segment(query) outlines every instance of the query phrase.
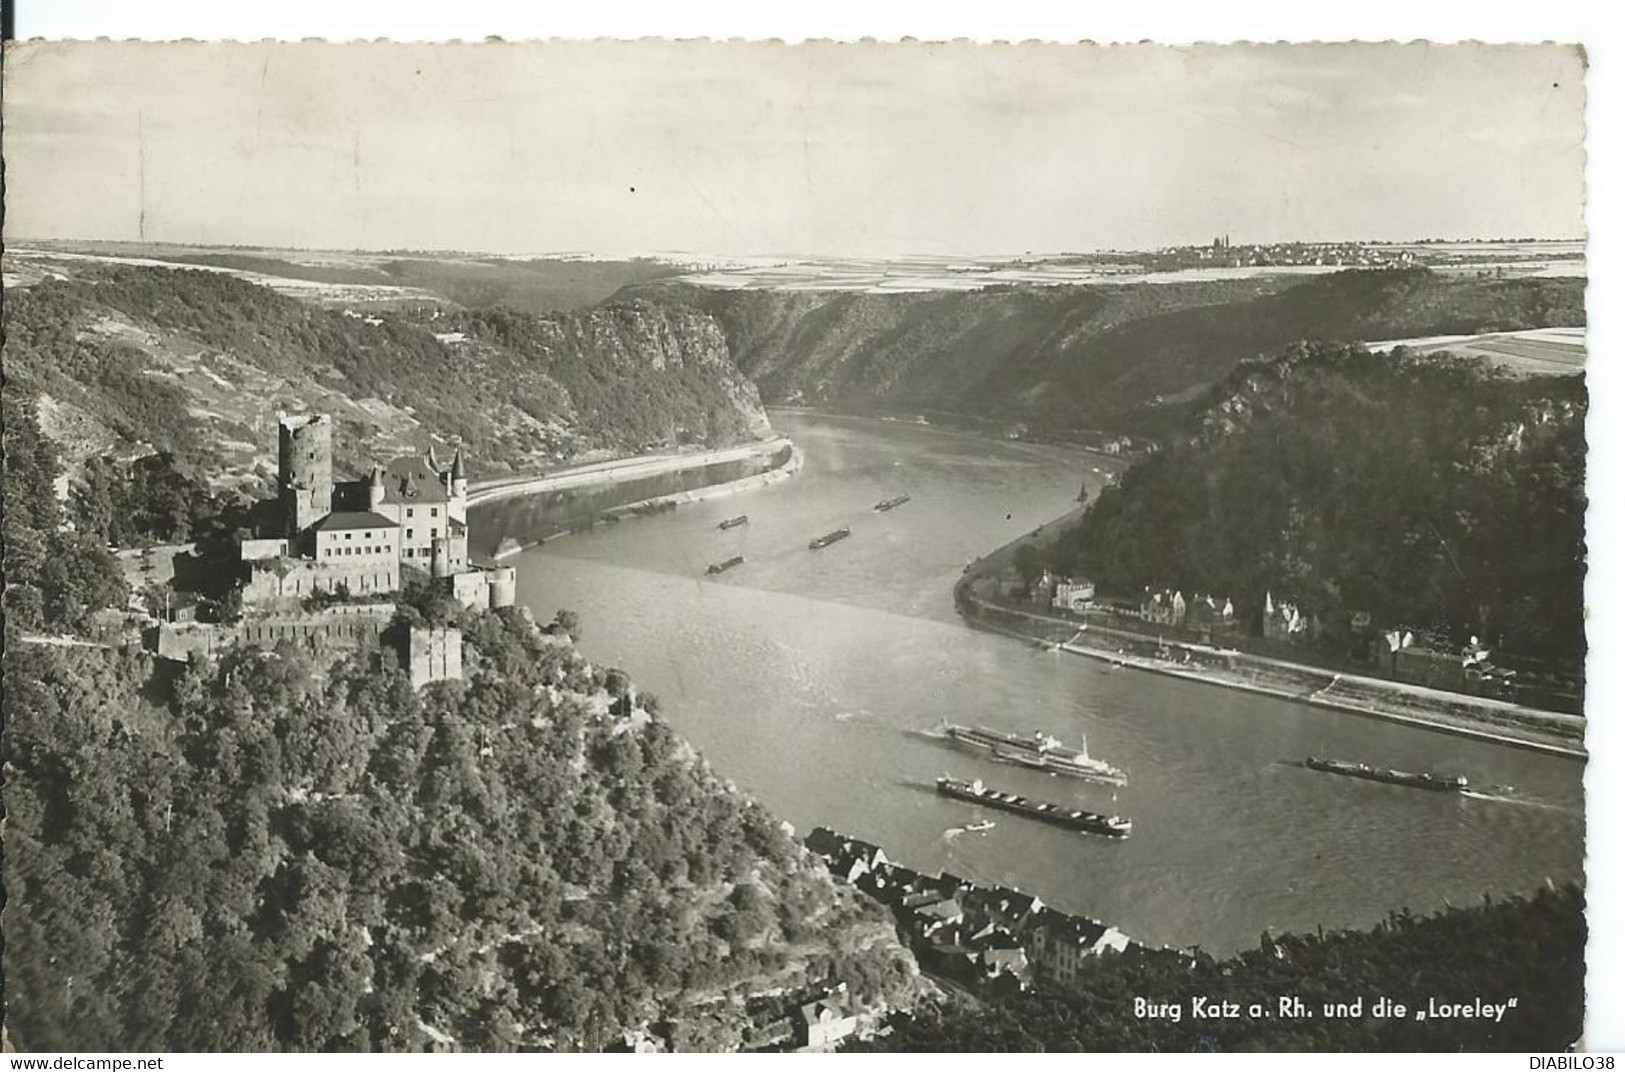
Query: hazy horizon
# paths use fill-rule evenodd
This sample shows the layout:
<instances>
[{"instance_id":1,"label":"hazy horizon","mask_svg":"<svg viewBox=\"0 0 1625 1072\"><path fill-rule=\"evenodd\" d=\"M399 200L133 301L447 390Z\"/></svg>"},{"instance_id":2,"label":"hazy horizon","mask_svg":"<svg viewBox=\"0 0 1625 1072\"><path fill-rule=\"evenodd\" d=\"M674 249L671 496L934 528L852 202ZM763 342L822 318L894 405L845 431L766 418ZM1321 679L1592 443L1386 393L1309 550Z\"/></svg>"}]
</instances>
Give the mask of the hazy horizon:
<instances>
[{"instance_id":1,"label":"hazy horizon","mask_svg":"<svg viewBox=\"0 0 1625 1072\"><path fill-rule=\"evenodd\" d=\"M643 41L426 45L291 43L20 42L8 45L5 75L8 237L364 253L409 251L533 257L757 259L1017 258L1201 244L1227 232L1235 243L1472 241L1531 235L1556 242L1584 240L1583 52L1554 45L1161 45L773 44Z\"/></svg>"}]
</instances>

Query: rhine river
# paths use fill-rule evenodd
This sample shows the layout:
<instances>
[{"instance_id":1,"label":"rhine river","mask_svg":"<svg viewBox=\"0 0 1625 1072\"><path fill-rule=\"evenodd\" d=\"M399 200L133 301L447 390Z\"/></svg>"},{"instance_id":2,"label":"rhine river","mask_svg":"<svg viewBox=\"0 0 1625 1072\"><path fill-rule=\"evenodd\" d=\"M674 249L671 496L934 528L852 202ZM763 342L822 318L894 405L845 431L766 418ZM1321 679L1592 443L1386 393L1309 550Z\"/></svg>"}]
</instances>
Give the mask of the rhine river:
<instances>
[{"instance_id":1,"label":"rhine river","mask_svg":"<svg viewBox=\"0 0 1625 1072\"><path fill-rule=\"evenodd\" d=\"M509 561L519 567L519 599L546 622L561 607L581 613L583 652L596 662L624 668L719 771L804 833L821 824L881 844L900 863L1023 888L1057 907L1113 923L1140 941L1226 952L1255 945L1261 933L1370 926L1401 907L1419 914L1583 878L1582 763L1137 672L968 628L952 610L951 589L966 563L1072 508L1083 480L1101 481L1108 462L1070 449L984 439L902 424L775 413L773 422L806 452L803 472L781 484L563 537ZM1002 765L922 736L944 719L1022 732L1043 729L1129 772L1122 790ZM933 780L946 772L1059 803L1131 817L1134 836L1118 843L991 811L993 830L962 832L981 810L934 794ZM1491 800L1429 793L1310 772L1300 762L1310 752L1386 766L1465 773L1476 786L1511 786ZM474 549L489 553L503 536L541 536L537 504L512 501L474 511ZM808 540L846 524L851 538L812 552ZM705 566L739 554L747 561L717 578ZM882 515L872 504L904 493L913 501ZM720 520L744 513L749 525L719 532Z\"/></svg>"}]
</instances>

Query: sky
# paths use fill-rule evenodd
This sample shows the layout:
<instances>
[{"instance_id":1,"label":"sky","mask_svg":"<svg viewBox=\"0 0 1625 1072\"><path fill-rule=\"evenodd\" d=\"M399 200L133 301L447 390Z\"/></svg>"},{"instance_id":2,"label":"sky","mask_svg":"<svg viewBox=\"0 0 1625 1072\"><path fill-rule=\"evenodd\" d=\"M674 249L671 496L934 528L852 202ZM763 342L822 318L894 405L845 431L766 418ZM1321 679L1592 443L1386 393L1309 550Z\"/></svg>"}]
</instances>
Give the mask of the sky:
<instances>
[{"instance_id":1,"label":"sky","mask_svg":"<svg viewBox=\"0 0 1625 1072\"><path fill-rule=\"evenodd\" d=\"M561 42L416 45L295 43L222 44L86 41L13 44L5 68L8 239L83 238L338 249L458 249L505 253L690 253L723 256L968 256L1163 247L1229 234L1235 242L1440 237L1582 237L1584 56L1562 46L1402 45L1152 46L640 42Z\"/></svg>"}]
</instances>

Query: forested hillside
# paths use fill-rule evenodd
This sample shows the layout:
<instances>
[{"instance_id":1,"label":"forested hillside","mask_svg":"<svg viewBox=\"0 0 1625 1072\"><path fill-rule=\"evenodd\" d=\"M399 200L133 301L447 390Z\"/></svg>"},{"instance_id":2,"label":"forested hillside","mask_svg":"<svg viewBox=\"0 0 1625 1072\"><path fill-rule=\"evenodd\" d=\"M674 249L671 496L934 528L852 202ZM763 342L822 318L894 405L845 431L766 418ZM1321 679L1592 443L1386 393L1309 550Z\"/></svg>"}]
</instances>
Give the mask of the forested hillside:
<instances>
[{"instance_id":1,"label":"forested hillside","mask_svg":"<svg viewBox=\"0 0 1625 1072\"><path fill-rule=\"evenodd\" d=\"M890 1034L847 1049L879 1051L1191 1051L1336 1052L1565 1051L1580 1038L1584 1003L1586 923L1580 891L1570 887L1516 900L1446 910L1424 919L1402 910L1371 931L1264 938L1259 948L1225 960L1163 952L1088 962L1070 989L1045 989L985 1005L943 1004L892 1017ZM1499 1016L1429 1016L1436 1005L1502 1004L1517 1001ZM1192 1013L1192 1001L1234 1003L1237 1016L1200 1018ZM1375 1002L1381 997L1406 1006L1404 1015L1375 1015ZM1308 1016L1282 1017L1279 1001L1297 997ZM1178 1006L1180 1017L1145 1014L1148 1008ZM1255 1003L1270 1015L1247 1015ZM1359 1016L1346 1007L1359 1000Z\"/></svg>"},{"instance_id":2,"label":"forested hillside","mask_svg":"<svg viewBox=\"0 0 1625 1072\"><path fill-rule=\"evenodd\" d=\"M1309 278L1276 276L1218 282L1050 287L1000 287L967 292L876 294L710 289L673 281L632 288L627 293L666 297L708 311L722 323L735 359L771 403L803 403L900 413L939 412L1030 423L1052 430L1095 428L1156 434L1176 425L1194 394L1224 376L1239 361L1299 339L1369 340L1584 324L1584 280L1554 279L1500 280L1441 276L1420 270L1350 271Z\"/></svg>"},{"instance_id":3,"label":"forested hillside","mask_svg":"<svg viewBox=\"0 0 1625 1072\"><path fill-rule=\"evenodd\" d=\"M152 678L153 660L140 652L6 645L6 1030L21 1050L415 1050L445 1038L478 1049L601 1049L645 1028L680 1048L724 1049L752 1044L748 999L840 979L865 1003L907 1001L919 982L882 909L832 881L777 821L715 776L643 698L629 714L608 714L607 704L627 691L626 675L590 666L563 637L539 631L520 610L463 617L469 681L411 689L404 671L369 666L366 656L322 666L294 647L234 650L216 663Z\"/></svg>"},{"instance_id":4,"label":"forested hillside","mask_svg":"<svg viewBox=\"0 0 1625 1072\"><path fill-rule=\"evenodd\" d=\"M1378 625L1429 629L1463 643L1474 633L1498 648L1577 664L1584 651L1585 386L1581 376L1519 379L1470 361L1398 350L1388 354L1337 344L1300 344L1271 359L1247 362L1202 397L1199 414L1182 436L1126 472L1120 485L1108 488L1053 550L1050 564L1063 573L1091 576L1109 593L1132 596L1148 586L1217 593L1256 618L1267 591L1313 614L1366 611Z\"/></svg>"},{"instance_id":5,"label":"forested hillside","mask_svg":"<svg viewBox=\"0 0 1625 1072\"><path fill-rule=\"evenodd\" d=\"M582 313L542 316L513 312L414 319L406 314L325 309L219 273L92 265L78 277L7 289L5 308L7 374L22 393L42 395L42 420L75 462L91 454L165 450L245 482L274 464L277 410L333 412L338 461L354 471L380 453L462 443L479 474L540 467L592 452L627 453L646 446L683 442L724 443L758 434L767 428L754 388L733 366L717 325L699 313L636 302L616 303Z\"/></svg>"}]
</instances>

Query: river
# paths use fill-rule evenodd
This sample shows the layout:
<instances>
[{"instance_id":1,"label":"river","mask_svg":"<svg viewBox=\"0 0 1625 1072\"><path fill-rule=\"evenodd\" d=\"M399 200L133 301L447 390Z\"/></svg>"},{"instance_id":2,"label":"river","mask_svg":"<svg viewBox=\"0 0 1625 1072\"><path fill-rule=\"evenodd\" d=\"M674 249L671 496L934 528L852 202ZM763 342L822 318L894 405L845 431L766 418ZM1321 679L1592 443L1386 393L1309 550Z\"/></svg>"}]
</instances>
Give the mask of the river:
<instances>
[{"instance_id":1,"label":"river","mask_svg":"<svg viewBox=\"0 0 1625 1072\"><path fill-rule=\"evenodd\" d=\"M803 472L783 484L565 537L519 555L519 599L545 621L560 607L581 613L586 656L627 670L719 771L804 832L823 824L877 843L907 865L1017 886L1060 908L1112 922L1140 941L1226 952L1255 945L1261 933L1369 926L1400 907L1419 913L1583 878L1581 763L1123 669L969 628L954 615L950 588L968 561L1067 511L1102 459L1064 448L984 439L925 427L779 412L773 421L806 452ZM922 736L944 718L1023 732L1043 728L1129 771L1123 790L999 765ZM975 807L936 796L932 780L943 774L982 778L999 788L1134 819L1133 838L1118 843L995 813L996 827L983 833L955 832L981 815ZM1464 772L1475 785L1516 787L1486 799L1420 792L1312 772L1300 765L1310 751L1385 766ZM543 511L519 501L478 508L471 519L476 549L488 552L505 536L534 540L572 513L565 499ZM813 552L807 540L846 524L851 537ZM706 565L739 554L747 561L717 578L704 576ZM871 511L877 500L907 493L913 500L886 514ZM719 532L718 521L743 512L750 524Z\"/></svg>"}]
</instances>

